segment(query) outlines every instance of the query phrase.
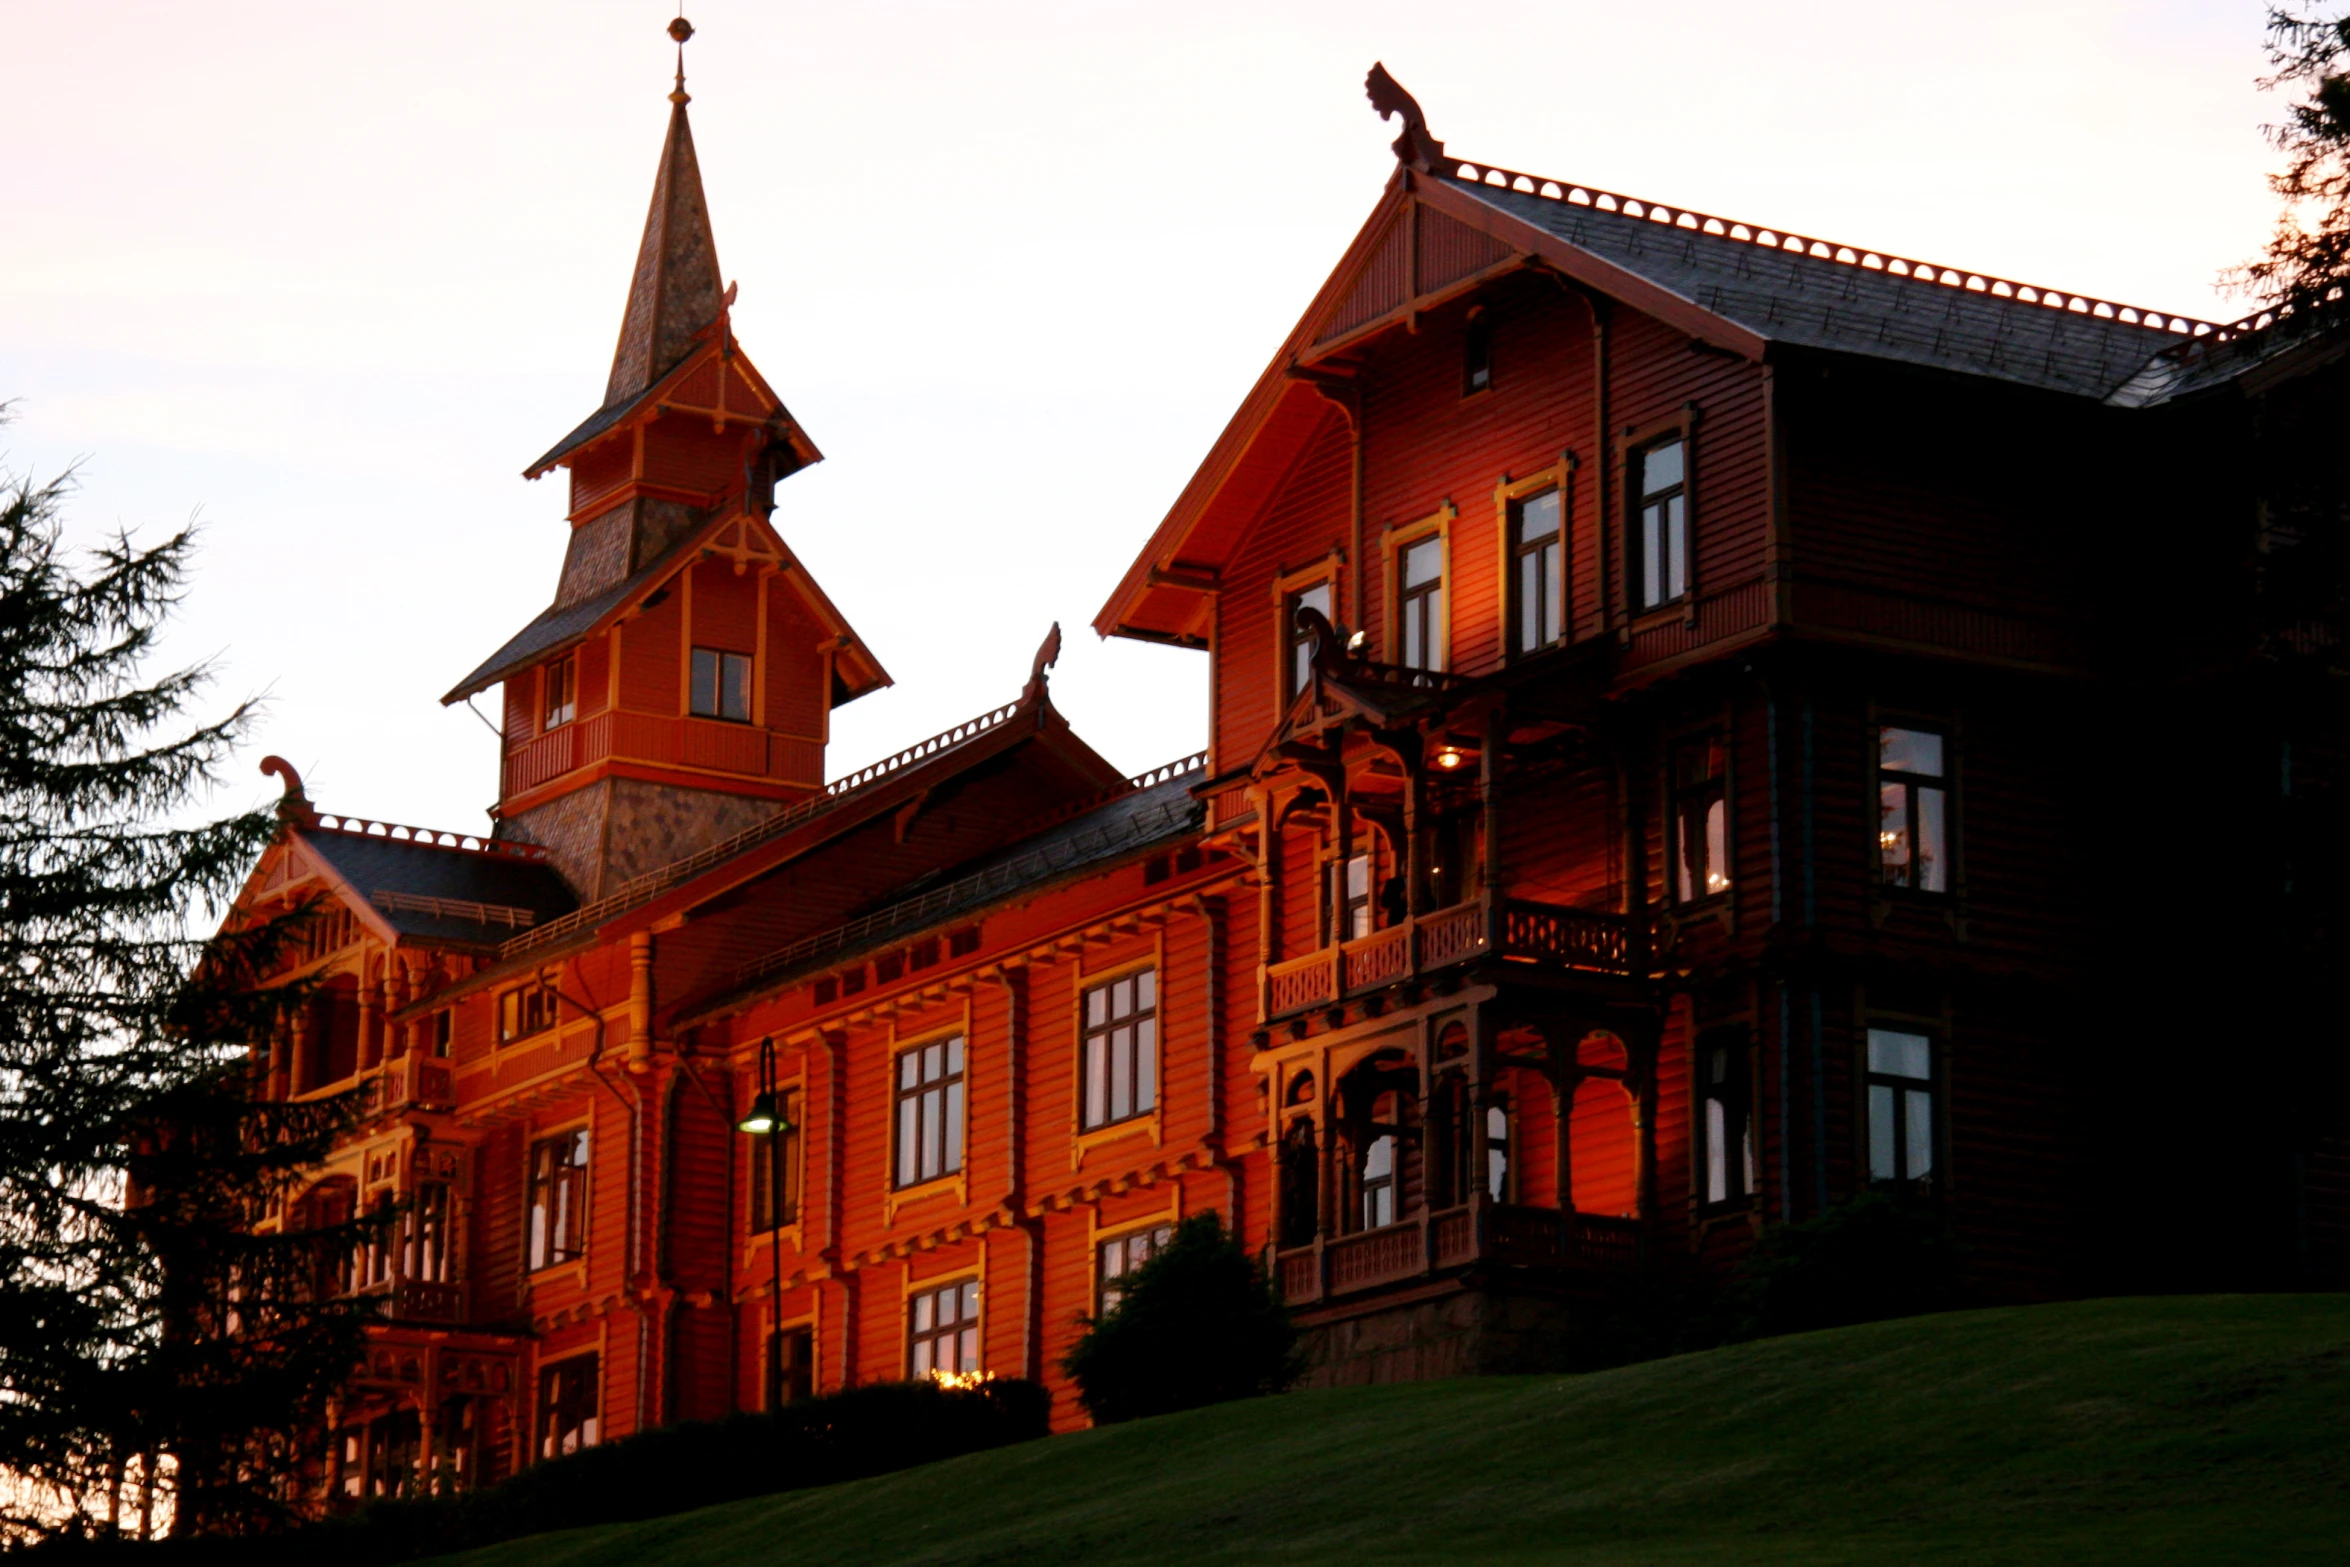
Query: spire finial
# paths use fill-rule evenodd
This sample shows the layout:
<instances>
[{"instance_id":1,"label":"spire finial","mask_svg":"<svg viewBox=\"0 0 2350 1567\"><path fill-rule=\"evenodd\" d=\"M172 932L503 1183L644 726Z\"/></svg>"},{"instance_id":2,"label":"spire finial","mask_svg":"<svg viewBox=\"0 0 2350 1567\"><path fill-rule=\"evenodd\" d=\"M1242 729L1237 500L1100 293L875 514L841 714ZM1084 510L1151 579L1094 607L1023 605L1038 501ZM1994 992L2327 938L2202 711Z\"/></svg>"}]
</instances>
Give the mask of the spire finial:
<instances>
[{"instance_id":1,"label":"spire finial","mask_svg":"<svg viewBox=\"0 0 2350 1567\"><path fill-rule=\"evenodd\" d=\"M682 16L682 8L680 13L667 27L666 32L677 44L677 63L674 89L670 96L670 102L681 105L690 102L690 96L685 90L685 76L683 68L683 46L693 35L695 30L690 22Z\"/></svg>"}]
</instances>

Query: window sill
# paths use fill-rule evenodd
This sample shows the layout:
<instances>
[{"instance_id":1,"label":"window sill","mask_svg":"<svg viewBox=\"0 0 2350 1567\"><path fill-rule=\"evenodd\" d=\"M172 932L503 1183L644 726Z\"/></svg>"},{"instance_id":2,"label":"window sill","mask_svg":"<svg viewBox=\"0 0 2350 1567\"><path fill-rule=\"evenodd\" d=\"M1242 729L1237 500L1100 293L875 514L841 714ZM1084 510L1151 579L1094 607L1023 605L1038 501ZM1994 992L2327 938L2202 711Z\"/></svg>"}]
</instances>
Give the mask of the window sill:
<instances>
[{"instance_id":1,"label":"window sill","mask_svg":"<svg viewBox=\"0 0 2350 1567\"><path fill-rule=\"evenodd\" d=\"M1627 641L1646 632L1674 625L1694 626L1697 618L1697 596L1693 590L1653 606L1631 612L1621 632L1622 640Z\"/></svg>"},{"instance_id":2,"label":"window sill","mask_svg":"<svg viewBox=\"0 0 2350 1567\"><path fill-rule=\"evenodd\" d=\"M565 1275L569 1275L571 1281L584 1290L587 1283L587 1259L584 1253L576 1257L548 1263L535 1268L526 1269L526 1281L533 1289L549 1284L560 1282Z\"/></svg>"},{"instance_id":3,"label":"window sill","mask_svg":"<svg viewBox=\"0 0 2350 1567\"><path fill-rule=\"evenodd\" d=\"M954 1196L960 1201L967 1201L968 1188L967 1169L955 1172L905 1187L892 1188L885 1200L885 1223L894 1223L900 1210L910 1204L921 1203L945 1196Z\"/></svg>"},{"instance_id":4,"label":"window sill","mask_svg":"<svg viewBox=\"0 0 2350 1567\"><path fill-rule=\"evenodd\" d=\"M1071 1167L1073 1171L1080 1169L1086 1158L1095 1148L1130 1140L1146 1133L1154 1147L1161 1145L1164 1140L1160 1106L1151 1111L1076 1133L1072 1138Z\"/></svg>"}]
</instances>

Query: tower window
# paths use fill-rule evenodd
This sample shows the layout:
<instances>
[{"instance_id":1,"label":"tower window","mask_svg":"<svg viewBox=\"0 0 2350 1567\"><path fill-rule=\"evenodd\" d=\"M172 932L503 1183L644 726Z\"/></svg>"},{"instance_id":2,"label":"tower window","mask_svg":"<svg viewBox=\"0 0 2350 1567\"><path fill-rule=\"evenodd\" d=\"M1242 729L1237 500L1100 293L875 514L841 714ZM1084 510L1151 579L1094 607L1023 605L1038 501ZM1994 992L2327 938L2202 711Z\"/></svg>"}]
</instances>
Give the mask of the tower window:
<instances>
[{"instance_id":1,"label":"tower window","mask_svg":"<svg viewBox=\"0 0 2350 1567\"><path fill-rule=\"evenodd\" d=\"M1732 881L1727 841L1726 772L1723 741L1715 736L1681 743L1672 750L1671 850L1676 901L1687 904L1728 891Z\"/></svg>"},{"instance_id":2,"label":"tower window","mask_svg":"<svg viewBox=\"0 0 2350 1567\"><path fill-rule=\"evenodd\" d=\"M1513 570L1511 582L1517 652L1530 653L1551 645L1564 635L1565 620L1561 491L1554 488L1512 503L1509 512Z\"/></svg>"},{"instance_id":3,"label":"tower window","mask_svg":"<svg viewBox=\"0 0 2350 1567\"><path fill-rule=\"evenodd\" d=\"M577 662L575 656L566 656L545 666L543 730L550 731L575 719L577 704Z\"/></svg>"},{"instance_id":4,"label":"tower window","mask_svg":"<svg viewBox=\"0 0 2350 1567\"><path fill-rule=\"evenodd\" d=\"M1332 585L1324 581L1285 595L1282 608L1282 634L1286 655L1287 686L1284 696L1292 701L1310 682L1315 637L1298 624L1298 611L1310 608L1329 621L1334 615Z\"/></svg>"},{"instance_id":5,"label":"tower window","mask_svg":"<svg viewBox=\"0 0 2350 1567\"><path fill-rule=\"evenodd\" d=\"M1463 347L1463 396L1472 395L1491 388L1492 383L1491 330L1488 319L1480 312L1472 315L1464 332Z\"/></svg>"},{"instance_id":6,"label":"tower window","mask_svg":"<svg viewBox=\"0 0 2350 1567\"><path fill-rule=\"evenodd\" d=\"M1883 1182L1922 1181L1933 1175L1936 1126L1934 1040L1926 1034L1872 1027L1867 1032L1867 1141L1871 1179Z\"/></svg>"},{"instance_id":7,"label":"tower window","mask_svg":"<svg viewBox=\"0 0 2350 1567\"><path fill-rule=\"evenodd\" d=\"M1636 599L1641 609L1654 608L1687 594L1689 571L1685 447L1682 441L1674 438L1646 448L1635 459L1637 567L1634 586Z\"/></svg>"},{"instance_id":8,"label":"tower window","mask_svg":"<svg viewBox=\"0 0 2350 1567\"><path fill-rule=\"evenodd\" d=\"M1433 670L1442 668L1444 625L1443 565L1444 541L1442 534L1432 534L1404 546L1399 553L1396 582L1400 662L1408 667Z\"/></svg>"},{"instance_id":9,"label":"tower window","mask_svg":"<svg viewBox=\"0 0 2350 1567\"><path fill-rule=\"evenodd\" d=\"M690 713L694 716L715 718L734 722L750 722L751 656L696 646L691 653Z\"/></svg>"},{"instance_id":10,"label":"tower window","mask_svg":"<svg viewBox=\"0 0 2350 1567\"><path fill-rule=\"evenodd\" d=\"M1880 807L1878 846L1882 880L1887 885L1936 895L1950 892L1948 789L1944 735L1927 730L1885 726L1880 729L1878 772Z\"/></svg>"}]
</instances>

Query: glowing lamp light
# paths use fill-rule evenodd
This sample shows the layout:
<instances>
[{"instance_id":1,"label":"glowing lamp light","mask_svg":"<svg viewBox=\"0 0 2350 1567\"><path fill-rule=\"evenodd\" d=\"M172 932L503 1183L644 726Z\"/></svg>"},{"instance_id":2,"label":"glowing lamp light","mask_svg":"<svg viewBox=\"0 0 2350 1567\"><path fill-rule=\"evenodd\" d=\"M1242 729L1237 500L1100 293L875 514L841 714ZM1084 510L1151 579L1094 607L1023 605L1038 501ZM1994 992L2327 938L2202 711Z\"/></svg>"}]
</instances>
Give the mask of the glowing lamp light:
<instances>
[{"instance_id":1,"label":"glowing lamp light","mask_svg":"<svg viewBox=\"0 0 2350 1567\"><path fill-rule=\"evenodd\" d=\"M1465 753L1456 747L1445 747L1439 751L1435 759L1437 767L1444 770L1455 770L1462 766L1466 759Z\"/></svg>"},{"instance_id":2,"label":"glowing lamp light","mask_svg":"<svg viewBox=\"0 0 2350 1567\"><path fill-rule=\"evenodd\" d=\"M1351 655L1360 655L1368 644L1368 630L1357 630L1346 640L1345 651Z\"/></svg>"},{"instance_id":3,"label":"glowing lamp light","mask_svg":"<svg viewBox=\"0 0 2350 1567\"><path fill-rule=\"evenodd\" d=\"M774 1093L763 1091L755 1097L743 1118L736 1123L738 1131L751 1135L763 1136L789 1132L791 1128L781 1113Z\"/></svg>"},{"instance_id":4,"label":"glowing lamp light","mask_svg":"<svg viewBox=\"0 0 2350 1567\"><path fill-rule=\"evenodd\" d=\"M983 1370L957 1372L933 1369L928 1376L941 1388L951 1390L971 1390L993 1380L994 1373Z\"/></svg>"}]
</instances>

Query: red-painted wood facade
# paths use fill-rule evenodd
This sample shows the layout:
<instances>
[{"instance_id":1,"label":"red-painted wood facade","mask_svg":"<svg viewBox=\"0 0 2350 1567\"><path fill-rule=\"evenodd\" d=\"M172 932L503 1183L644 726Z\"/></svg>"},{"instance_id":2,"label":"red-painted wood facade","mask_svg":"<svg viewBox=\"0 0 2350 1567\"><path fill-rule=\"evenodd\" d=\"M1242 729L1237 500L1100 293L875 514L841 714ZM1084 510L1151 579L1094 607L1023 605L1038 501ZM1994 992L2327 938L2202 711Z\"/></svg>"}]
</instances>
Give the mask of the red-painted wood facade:
<instances>
[{"instance_id":1,"label":"red-painted wood facade","mask_svg":"<svg viewBox=\"0 0 2350 1567\"><path fill-rule=\"evenodd\" d=\"M1040 1378L1064 1426L1083 1418L1058 1365L1110 1281L1182 1215L1216 1210L1272 1265L1328 1382L1554 1364L1606 1283L1672 1254L1726 1264L1763 1224L1806 1217L1878 1179L1918 1181L1950 1206L1984 1299L2035 1299L2097 1285L2105 1157L2087 1110L2103 1068L2079 1047L2116 915L2078 792L2108 739L2083 711L2149 712L2142 656L2171 605L2111 569L2115 510L2237 506L2224 484L2164 480L2148 460L2226 422L2191 394L2230 381L2230 332L1447 159L1410 110L1396 174L1351 247L1096 620L1097 630L1204 649L1213 690L1211 751L1137 779L1120 776L1054 712L1043 653L1018 700L848 778L822 779L828 712L888 678L768 520L772 484L819 454L732 337L680 92L605 407L530 469L569 471L571 539L555 604L450 694L504 687L507 738L496 832L469 840L322 815L295 790L249 902L324 896L320 1007L263 1053L272 1094L367 1090L372 1118L305 1202L413 1201L403 1240L349 1274L389 1302L320 1478L330 1496L510 1472L536 1455L787 1396L942 1370ZM789 1131L744 1135L767 1046ZM2182 547L2188 577L2226 552Z\"/></svg>"}]
</instances>

